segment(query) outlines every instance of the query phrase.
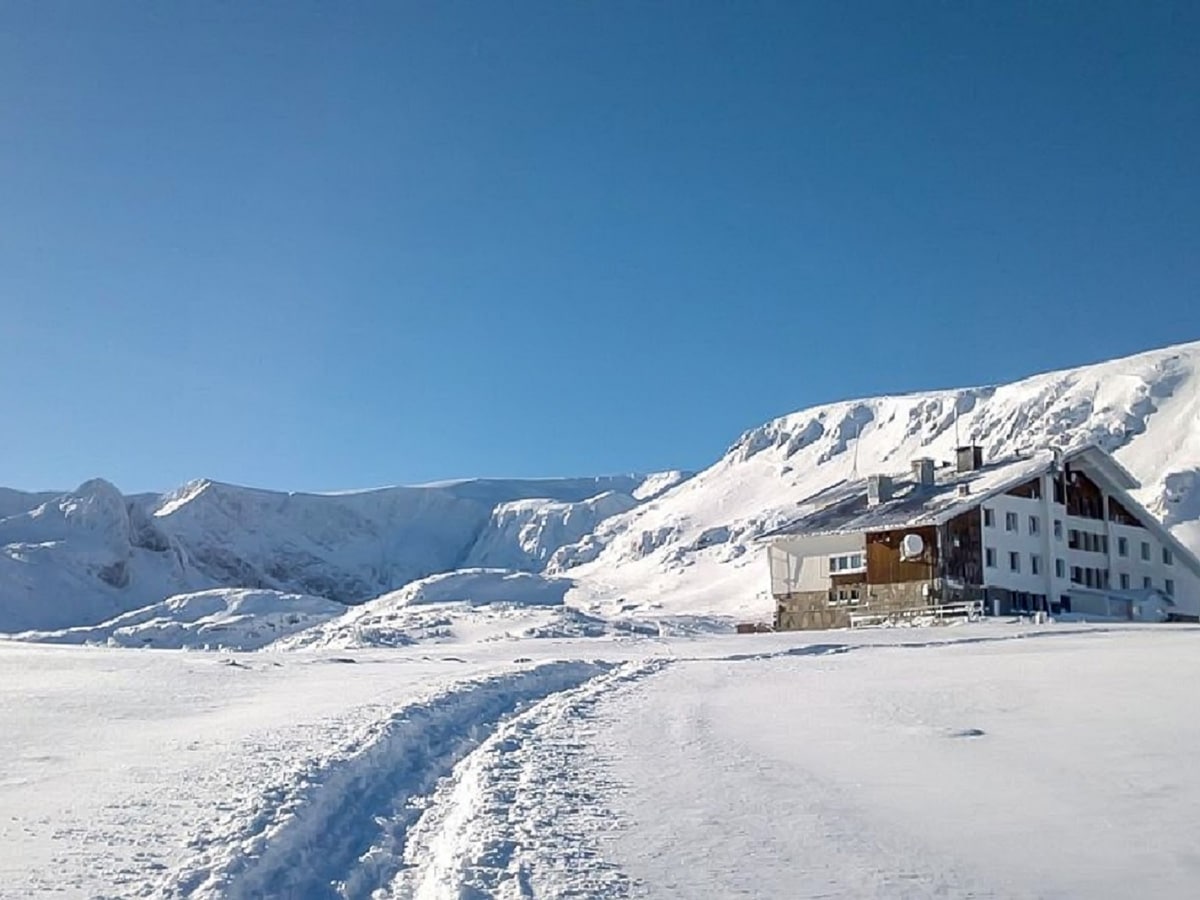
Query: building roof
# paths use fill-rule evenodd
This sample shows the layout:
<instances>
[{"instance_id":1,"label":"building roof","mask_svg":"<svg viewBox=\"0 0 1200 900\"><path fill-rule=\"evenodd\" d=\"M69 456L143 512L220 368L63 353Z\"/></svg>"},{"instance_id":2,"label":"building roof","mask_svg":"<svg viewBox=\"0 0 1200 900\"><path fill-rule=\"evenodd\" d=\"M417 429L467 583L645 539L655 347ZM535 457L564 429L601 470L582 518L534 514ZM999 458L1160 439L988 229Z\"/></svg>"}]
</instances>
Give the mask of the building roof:
<instances>
[{"instance_id":1,"label":"building roof","mask_svg":"<svg viewBox=\"0 0 1200 900\"><path fill-rule=\"evenodd\" d=\"M1054 455L1049 451L1040 451L1028 456L1014 457L989 463L974 471L959 473L953 464L936 469L933 485L920 485L911 473L892 476L892 498L873 507L867 501L867 478L843 481L801 502L801 509L796 517L763 537L769 538L790 535L838 534L889 530L940 524L979 504L984 498L1007 490L1033 478L1053 465Z\"/></svg>"}]
</instances>

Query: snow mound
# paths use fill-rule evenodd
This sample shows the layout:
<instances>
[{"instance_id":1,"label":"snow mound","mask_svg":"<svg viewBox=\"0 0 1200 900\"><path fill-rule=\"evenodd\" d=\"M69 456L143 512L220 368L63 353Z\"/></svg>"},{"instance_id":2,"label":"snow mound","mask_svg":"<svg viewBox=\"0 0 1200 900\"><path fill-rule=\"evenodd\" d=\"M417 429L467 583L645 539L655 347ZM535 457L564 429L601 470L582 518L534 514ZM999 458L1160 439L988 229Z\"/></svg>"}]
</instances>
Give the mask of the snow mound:
<instances>
[{"instance_id":1,"label":"snow mound","mask_svg":"<svg viewBox=\"0 0 1200 900\"><path fill-rule=\"evenodd\" d=\"M217 648L232 650L255 650L295 632L309 628L340 615L345 611L344 605L318 597L267 590L215 589L175 596L159 603L129 612L96 626L71 628L52 631L31 631L12 635L13 640L66 644L105 644L112 646L170 649Z\"/></svg>"},{"instance_id":2,"label":"snow mound","mask_svg":"<svg viewBox=\"0 0 1200 900\"><path fill-rule=\"evenodd\" d=\"M348 611L342 616L277 643L279 650L307 647L357 648L405 646L422 642L475 642L533 637L592 637L608 633L609 625L603 620L564 605L563 598L572 585L571 580L500 569L471 569L430 576Z\"/></svg>"},{"instance_id":3,"label":"snow mound","mask_svg":"<svg viewBox=\"0 0 1200 900\"><path fill-rule=\"evenodd\" d=\"M437 574L414 582L371 603L373 607L426 605L441 603L462 603L468 605L482 605L494 603L506 603L518 606L554 606L562 604L564 595L571 585L570 579L550 578L531 573L501 569L475 568Z\"/></svg>"}]
</instances>

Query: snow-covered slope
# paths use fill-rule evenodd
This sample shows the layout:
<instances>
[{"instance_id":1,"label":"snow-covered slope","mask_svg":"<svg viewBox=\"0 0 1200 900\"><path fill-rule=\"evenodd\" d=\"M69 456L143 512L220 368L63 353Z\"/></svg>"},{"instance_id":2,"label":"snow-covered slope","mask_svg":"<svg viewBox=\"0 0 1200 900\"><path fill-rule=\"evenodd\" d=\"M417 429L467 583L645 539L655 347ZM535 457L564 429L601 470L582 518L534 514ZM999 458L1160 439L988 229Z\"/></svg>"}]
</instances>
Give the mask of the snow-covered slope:
<instances>
[{"instance_id":1,"label":"snow-covered slope","mask_svg":"<svg viewBox=\"0 0 1200 900\"><path fill-rule=\"evenodd\" d=\"M831 403L788 415L746 432L716 464L652 501L605 521L590 535L557 551L545 571L571 575L591 596L619 600L624 608L723 613L748 617L770 617L765 564L753 548L754 539L789 516L801 500L854 474L904 472L919 455L950 459L956 442L979 442L988 458L1052 444L1068 447L1094 441L1109 450L1144 483L1137 497L1168 523L1180 540L1200 551L1200 341L1091 366L1035 376L1011 384Z\"/></svg>"},{"instance_id":2,"label":"snow-covered slope","mask_svg":"<svg viewBox=\"0 0 1200 900\"><path fill-rule=\"evenodd\" d=\"M493 512L490 521L468 556L466 565L474 567L495 567L537 571L544 567L552 553L562 546L576 542L593 531L605 518L628 511L638 504L632 496L609 491L579 502L558 502L541 499L519 500L498 505Z\"/></svg>"},{"instance_id":3,"label":"snow-covered slope","mask_svg":"<svg viewBox=\"0 0 1200 900\"><path fill-rule=\"evenodd\" d=\"M156 604L126 613L99 625L47 631L24 632L13 636L18 641L70 644L98 643L126 647L151 647L163 649L214 648L253 651L293 633L316 626L345 612L345 605L324 598L266 590L251 590L223 588L175 596Z\"/></svg>"},{"instance_id":4,"label":"snow-covered slope","mask_svg":"<svg viewBox=\"0 0 1200 900\"><path fill-rule=\"evenodd\" d=\"M76 491L56 496L27 511L0 519L0 631L19 631L32 628L60 628L106 620L131 608L149 605L164 597L209 584L190 566L182 546L161 530L141 506L125 499L110 483L97 479L85 483Z\"/></svg>"}]
</instances>

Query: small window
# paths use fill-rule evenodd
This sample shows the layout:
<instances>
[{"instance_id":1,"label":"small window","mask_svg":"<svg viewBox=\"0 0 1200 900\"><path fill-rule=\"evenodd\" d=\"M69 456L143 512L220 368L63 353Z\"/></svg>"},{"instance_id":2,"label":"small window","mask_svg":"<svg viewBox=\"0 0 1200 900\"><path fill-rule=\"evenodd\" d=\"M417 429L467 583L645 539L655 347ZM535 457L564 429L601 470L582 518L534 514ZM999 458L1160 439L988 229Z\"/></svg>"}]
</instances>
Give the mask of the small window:
<instances>
[{"instance_id":1,"label":"small window","mask_svg":"<svg viewBox=\"0 0 1200 900\"><path fill-rule=\"evenodd\" d=\"M856 587L844 587L836 589L836 603L843 605L858 605L860 598L860 590Z\"/></svg>"},{"instance_id":2,"label":"small window","mask_svg":"<svg viewBox=\"0 0 1200 900\"><path fill-rule=\"evenodd\" d=\"M1170 579L1165 579L1165 592L1170 596L1174 596L1175 592L1175 585L1174 580Z\"/></svg>"},{"instance_id":3,"label":"small window","mask_svg":"<svg viewBox=\"0 0 1200 900\"><path fill-rule=\"evenodd\" d=\"M986 567L995 568L997 564L996 561L996 550L993 548L986 548L985 555Z\"/></svg>"},{"instance_id":4,"label":"small window","mask_svg":"<svg viewBox=\"0 0 1200 900\"><path fill-rule=\"evenodd\" d=\"M1121 589L1126 590L1130 589L1130 577L1128 573L1120 573L1119 580Z\"/></svg>"},{"instance_id":5,"label":"small window","mask_svg":"<svg viewBox=\"0 0 1200 900\"><path fill-rule=\"evenodd\" d=\"M1037 535L1040 531L1040 521L1037 516L1031 515L1028 522L1030 535Z\"/></svg>"},{"instance_id":6,"label":"small window","mask_svg":"<svg viewBox=\"0 0 1200 900\"><path fill-rule=\"evenodd\" d=\"M1038 575L1041 571L1041 557L1035 554L1031 554L1030 562L1031 564L1030 570L1032 575Z\"/></svg>"},{"instance_id":7,"label":"small window","mask_svg":"<svg viewBox=\"0 0 1200 900\"><path fill-rule=\"evenodd\" d=\"M1076 566L1071 566L1071 582L1078 584L1082 584L1084 579L1083 576L1083 571L1082 567Z\"/></svg>"},{"instance_id":8,"label":"small window","mask_svg":"<svg viewBox=\"0 0 1200 900\"><path fill-rule=\"evenodd\" d=\"M1081 549L1080 532L1076 529L1070 529L1068 533L1068 546L1072 549Z\"/></svg>"},{"instance_id":9,"label":"small window","mask_svg":"<svg viewBox=\"0 0 1200 900\"><path fill-rule=\"evenodd\" d=\"M1055 576L1060 579L1066 577L1066 565L1065 560L1059 558L1055 560Z\"/></svg>"},{"instance_id":10,"label":"small window","mask_svg":"<svg viewBox=\"0 0 1200 900\"><path fill-rule=\"evenodd\" d=\"M1143 586L1146 590L1152 588L1152 580L1150 576L1144 576L1143 581Z\"/></svg>"},{"instance_id":11,"label":"small window","mask_svg":"<svg viewBox=\"0 0 1200 900\"><path fill-rule=\"evenodd\" d=\"M1097 586L1095 576L1095 570L1090 567L1086 567L1084 571L1084 584L1089 588Z\"/></svg>"},{"instance_id":12,"label":"small window","mask_svg":"<svg viewBox=\"0 0 1200 900\"><path fill-rule=\"evenodd\" d=\"M1162 558L1163 564L1169 566L1173 565L1173 555L1171 550L1167 547L1162 547Z\"/></svg>"},{"instance_id":13,"label":"small window","mask_svg":"<svg viewBox=\"0 0 1200 900\"><path fill-rule=\"evenodd\" d=\"M1018 530L1018 515L1014 512L1007 512L1005 518L1006 526L1006 531L1015 532Z\"/></svg>"},{"instance_id":14,"label":"small window","mask_svg":"<svg viewBox=\"0 0 1200 900\"><path fill-rule=\"evenodd\" d=\"M1053 530L1054 536L1057 540L1061 541L1063 537L1063 521L1055 519L1053 525Z\"/></svg>"},{"instance_id":15,"label":"small window","mask_svg":"<svg viewBox=\"0 0 1200 900\"><path fill-rule=\"evenodd\" d=\"M984 507L983 512L983 518L985 527L994 527L995 521L994 510L990 508Z\"/></svg>"},{"instance_id":16,"label":"small window","mask_svg":"<svg viewBox=\"0 0 1200 900\"><path fill-rule=\"evenodd\" d=\"M1020 572L1020 553L1013 551L1009 553L1009 567L1012 572Z\"/></svg>"},{"instance_id":17,"label":"small window","mask_svg":"<svg viewBox=\"0 0 1200 900\"><path fill-rule=\"evenodd\" d=\"M1143 541L1141 544L1141 559L1148 562L1151 558L1151 550L1149 542Z\"/></svg>"},{"instance_id":18,"label":"small window","mask_svg":"<svg viewBox=\"0 0 1200 900\"><path fill-rule=\"evenodd\" d=\"M1128 557L1128 540L1124 537L1118 537L1117 542L1117 552L1120 557Z\"/></svg>"},{"instance_id":19,"label":"small window","mask_svg":"<svg viewBox=\"0 0 1200 900\"><path fill-rule=\"evenodd\" d=\"M833 573L857 570L862 570L864 567L864 556L861 552L829 557L829 568Z\"/></svg>"}]
</instances>

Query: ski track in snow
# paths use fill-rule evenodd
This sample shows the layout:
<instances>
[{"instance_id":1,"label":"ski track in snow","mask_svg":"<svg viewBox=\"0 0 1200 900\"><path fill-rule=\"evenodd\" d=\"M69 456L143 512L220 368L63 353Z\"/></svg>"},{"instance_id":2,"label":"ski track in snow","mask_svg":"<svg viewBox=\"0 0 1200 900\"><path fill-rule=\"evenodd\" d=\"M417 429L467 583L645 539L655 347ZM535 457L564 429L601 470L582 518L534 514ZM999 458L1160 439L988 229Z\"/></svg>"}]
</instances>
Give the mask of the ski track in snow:
<instances>
[{"instance_id":1,"label":"ski track in snow","mask_svg":"<svg viewBox=\"0 0 1200 900\"><path fill-rule=\"evenodd\" d=\"M438 791L428 812L412 831L405 857L409 867L401 871L387 896L401 900L438 900L450 897L471 900L548 897L628 897L633 886L629 877L604 858L603 837L621 826L601 800L606 793L620 787L595 771L604 763L587 754L593 705L615 689L658 671L670 661L655 659L623 665L572 690L552 696L510 720L461 763ZM591 777L575 777L586 770Z\"/></svg>"},{"instance_id":2,"label":"ski track in snow","mask_svg":"<svg viewBox=\"0 0 1200 900\"><path fill-rule=\"evenodd\" d=\"M167 875L151 893L154 898L223 898L227 900L274 897L313 898L367 898L393 880L403 861L401 856L408 829L421 817L426 798L459 761L476 755L500 722L533 703L601 677L597 689L612 683L604 678L612 663L574 661L549 663L472 682L401 708L330 758L289 774L238 809L221 827L192 841L192 861Z\"/></svg>"},{"instance_id":3,"label":"ski track in snow","mask_svg":"<svg viewBox=\"0 0 1200 900\"><path fill-rule=\"evenodd\" d=\"M166 900L221 897L230 900L271 897L417 900L556 897L629 897L637 894L636 882L606 859L603 844L625 824L603 802L622 791L605 760L583 755L595 753L593 710L598 700L673 663L700 662L687 656L658 657L625 663L561 661L463 683L398 709L330 756L289 773L237 808L223 824L191 841L192 859L143 894ZM737 662L844 653L873 646L820 643L765 652L709 657L708 662ZM978 636L883 644L890 649L1010 640L1041 636L1035 631L1001 636Z\"/></svg>"}]
</instances>

